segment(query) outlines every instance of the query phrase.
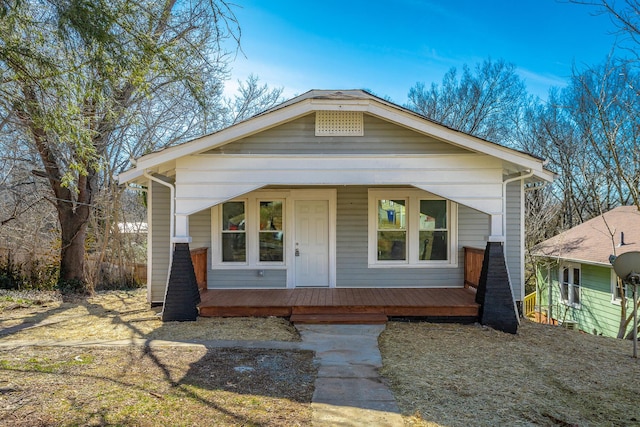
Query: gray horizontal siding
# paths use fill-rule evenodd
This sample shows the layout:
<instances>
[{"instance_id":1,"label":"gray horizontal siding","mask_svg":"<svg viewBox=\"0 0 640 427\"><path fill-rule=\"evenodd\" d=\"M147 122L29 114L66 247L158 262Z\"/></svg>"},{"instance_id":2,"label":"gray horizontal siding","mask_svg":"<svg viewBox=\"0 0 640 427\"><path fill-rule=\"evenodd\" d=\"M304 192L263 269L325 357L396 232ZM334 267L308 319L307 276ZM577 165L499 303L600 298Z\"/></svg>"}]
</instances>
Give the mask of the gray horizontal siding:
<instances>
[{"instance_id":1,"label":"gray horizontal siding","mask_svg":"<svg viewBox=\"0 0 640 427\"><path fill-rule=\"evenodd\" d=\"M487 238L490 234L490 220L489 215L459 204L458 213L458 259L461 266L464 261L464 247L471 247L485 250Z\"/></svg>"},{"instance_id":2,"label":"gray horizontal siding","mask_svg":"<svg viewBox=\"0 0 640 427\"><path fill-rule=\"evenodd\" d=\"M315 137L315 113L303 117L277 127L209 151L208 154L290 154L294 153L301 154L435 154L469 153L467 151L449 144L390 123L370 115L364 115L364 137Z\"/></svg>"},{"instance_id":3,"label":"gray horizontal siding","mask_svg":"<svg viewBox=\"0 0 640 427\"><path fill-rule=\"evenodd\" d=\"M189 248L192 250L200 248L207 248L207 283L208 281L207 287L209 287L211 272L211 209L206 209L189 216L189 234L192 240Z\"/></svg>"},{"instance_id":4,"label":"gray horizontal siding","mask_svg":"<svg viewBox=\"0 0 640 427\"><path fill-rule=\"evenodd\" d=\"M241 270L233 270L216 269L208 272L208 289L216 289L230 288L234 289L277 288L286 288L286 270L263 270L263 276L258 275L259 269Z\"/></svg>"},{"instance_id":5,"label":"gray horizontal siding","mask_svg":"<svg viewBox=\"0 0 640 427\"><path fill-rule=\"evenodd\" d=\"M458 268L368 268L368 218L367 214L368 204L368 189L364 187L344 187L338 189L337 212L337 287L463 287L463 268L462 245L484 247L489 230L489 221L487 215L463 206L459 206L459 245L460 251Z\"/></svg>"},{"instance_id":6,"label":"gray horizontal siding","mask_svg":"<svg viewBox=\"0 0 640 427\"><path fill-rule=\"evenodd\" d=\"M152 232L151 249L152 269L149 286L150 286L150 296L151 302L163 302L165 291L168 271L170 242L170 192L168 188L155 182L151 182L149 198L150 202L149 206Z\"/></svg>"},{"instance_id":7,"label":"gray horizontal siding","mask_svg":"<svg viewBox=\"0 0 640 427\"><path fill-rule=\"evenodd\" d=\"M522 300L524 296L524 279L522 273L522 254L521 249L523 244L521 231L522 223L522 206L521 201L522 181L516 181L507 185L506 214L506 234L507 242L505 246L506 254L506 260L508 268L515 299Z\"/></svg>"}]
</instances>

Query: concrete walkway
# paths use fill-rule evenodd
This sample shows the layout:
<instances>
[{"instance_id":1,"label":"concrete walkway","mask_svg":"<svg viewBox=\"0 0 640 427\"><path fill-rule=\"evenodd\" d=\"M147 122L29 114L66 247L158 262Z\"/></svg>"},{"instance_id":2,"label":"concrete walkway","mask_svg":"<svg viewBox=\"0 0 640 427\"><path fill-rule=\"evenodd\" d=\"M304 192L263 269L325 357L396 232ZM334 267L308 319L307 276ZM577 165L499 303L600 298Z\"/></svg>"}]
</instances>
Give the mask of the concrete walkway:
<instances>
[{"instance_id":1,"label":"concrete walkway","mask_svg":"<svg viewBox=\"0 0 640 427\"><path fill-rule=\"evenodd\" d=\"M313 425L317 427L365 427L388 427L405 426L393 395L379 377L378 370L383 365L378 346L378 336L385 329L384 325L297 325L303 342L265 341L229 341L225 340L182 342L138 339L123 340L69 341L14 341L0 342L0 348L18 348L22 346L84 346L88 347L137 345L154 347L171 346L202 346L210 348L243 348L295 350L301 349L315 351L315 360L319 368L312 400L313 418Z\"/></svg>"},{"instance_id":2,"label":"concrete walkway","mask_svg":"<svg viewBox=\"0 0 640 427\"><path fill-rule=\"evenodd\" d=\"M404 425L399 409L393 395L379 377L378 370L383 365L378 346L378 336L384 329L385 325L297 325L302 338L302 348L315 351L319 369L312 401L313 417L312 421L314 426L381 426L395 427Z\"/></svg>"}]
</instances>

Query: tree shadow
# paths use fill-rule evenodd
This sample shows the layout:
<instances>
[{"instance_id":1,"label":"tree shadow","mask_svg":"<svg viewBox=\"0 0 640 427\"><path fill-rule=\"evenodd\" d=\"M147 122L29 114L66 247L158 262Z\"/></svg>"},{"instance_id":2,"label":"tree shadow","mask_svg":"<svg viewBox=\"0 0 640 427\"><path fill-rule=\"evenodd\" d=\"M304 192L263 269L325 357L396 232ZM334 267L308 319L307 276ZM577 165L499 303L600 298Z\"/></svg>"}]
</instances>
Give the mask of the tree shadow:
<instances>
[{"instance_id":1,"label":"tree shadow","mask_svg":"<svg viewBox=\"0 0 640 427\"><path fill-rule=\"evenodd\" d=\"M112 304L120 308L114 309L88 299L82 299L24 317L20 324L0 330L0 337L6 337L26 329L44 327L61 323L70 318L62 320L53 318L57 314L79 307L84 308L89 315L110 318L107 324L127 328L129 337L140 337L144 345L122 346L122 377L95 376L81 371L73 372L74 376L85 376L90 380L101 380L154 395L154 389L157 384L168 384L173 391L172 395L188 399L234 420L239 425L265 425L259 414L255 416L215 399L211 391L222 391L242 396L246 399L256 396L263 398L285 399L302 405L311 403L317 369L313 363L313 353L308 351L273 350L260 348L206 348L203 356L176 370L175 362L167 358L167 348L180 352L194 351L192 347L178 345L174 347L158 346L154 344L154 337L161 336L165 323L151 333L139 327L139 321L158 320L155 313L130 319L132 315L146 313L150 308L127 308L127 294L118 295L121 304ZM147 383L131 384L126 380L127 370L134 366L140 366L145 360L154 367L155 379ZM105 414L90 414L104 421Z\"/></svg>"},{"instance_id":2,"label":"tree shadow","mask_svg":"<svg viewBox=\"0 0 640 427\"><path fill-rule=\"evenodd\" d=\"M21 317L8 317L12 320L16 320L20 319L22 323L8 327L0 329L0 338L18 333L25 330L40 327L50 326L69 320L69 317L63 320L49 321L47 319L64 312L70 309L70 307L64 306L53 308L43 311L37 311Z\"/></svg>"}]
</instances>

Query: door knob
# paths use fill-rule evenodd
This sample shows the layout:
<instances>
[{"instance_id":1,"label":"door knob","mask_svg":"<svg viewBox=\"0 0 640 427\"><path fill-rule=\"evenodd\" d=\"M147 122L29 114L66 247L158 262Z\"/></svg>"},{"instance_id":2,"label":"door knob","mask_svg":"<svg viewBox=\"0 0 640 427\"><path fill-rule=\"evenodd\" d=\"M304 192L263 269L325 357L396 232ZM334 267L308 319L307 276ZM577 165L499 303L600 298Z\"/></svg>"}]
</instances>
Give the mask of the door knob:
<instances>
[{"instance_id":1,"label":"door knob","mask_svg":"<svg viewBox=\"0 0 640 427\"><path fill-rule=\"evenodd\" d=\"M300 256L300 252L298 248L296 248L295 251L295 256Z\"/></svg>"}]
</instances>

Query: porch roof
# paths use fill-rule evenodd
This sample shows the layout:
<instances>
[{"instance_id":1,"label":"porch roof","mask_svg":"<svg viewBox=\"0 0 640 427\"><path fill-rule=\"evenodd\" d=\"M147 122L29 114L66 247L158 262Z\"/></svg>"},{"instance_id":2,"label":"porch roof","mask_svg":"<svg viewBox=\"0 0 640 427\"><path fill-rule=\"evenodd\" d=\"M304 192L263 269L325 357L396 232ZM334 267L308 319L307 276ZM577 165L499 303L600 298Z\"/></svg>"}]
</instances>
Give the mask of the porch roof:
<instances>
[{"instance_id":1,"label":"porch roof","mask_svg":"<svg viewBox=\"0 0 640 427\"><path fill-rule=\"evenodd\" d=\"M214 133L197 138L183 144L145 155L137 159L133 168L119 175L120 183L143 181L144 171L171 175L175 168L175 161L182 157L201 153L223 145L277 126L316 111L355 111L367 113L422 134L430 136L475 153L486 154L503 161L506 176L527 172L531 174L529 180L551 182L554 177L553 173L545 169L543 159L464 133L435 122L423 116L361 90L332 91L328 90L311 90L244 121Z\"/></svg>"}]
</instances>

